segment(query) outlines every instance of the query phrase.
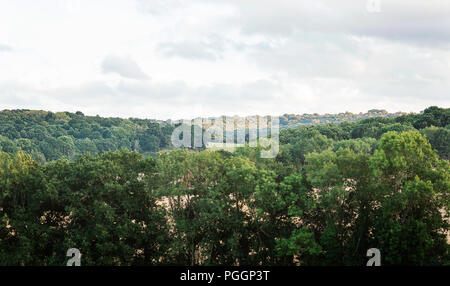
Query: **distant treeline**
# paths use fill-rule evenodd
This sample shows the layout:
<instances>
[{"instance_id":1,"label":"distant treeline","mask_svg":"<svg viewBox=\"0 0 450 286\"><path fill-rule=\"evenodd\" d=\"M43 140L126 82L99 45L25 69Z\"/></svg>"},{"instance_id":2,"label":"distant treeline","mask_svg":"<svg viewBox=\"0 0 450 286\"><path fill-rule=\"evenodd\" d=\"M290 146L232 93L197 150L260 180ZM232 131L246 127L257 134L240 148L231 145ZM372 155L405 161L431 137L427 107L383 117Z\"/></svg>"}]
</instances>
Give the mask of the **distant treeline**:
<instances>
[{"instance_id":1,"label":"distant treeline","mask_svg":"<svg viewBox=\"0 0 450 286\"><path fill-rule=\"evenodd\" d=\"M287 160L294 163L298 166L304 161L304 157L308 152L317 151L322 151L328 148L350 147L356 151L356 149L373 150L376 146L376 140L380 139L383 134L390 131L395 131L399 132L417 130L428 139L433 149L436 150L440 158L450 160L450 108L429 107L420 114L410 114L392 118L381 118L383 117L365 119L355 122L345 122L338 124L328 124L305 126L294 128L282 129L280 136L280 143L285 152L281 156L289 156L286 159L280 158L280 160Z\"/></svg>"},{"instance_id":2,"label":"distant treeline","mask_svg":"<svg viewBox=\"0 0 450 286\"><path fill-rule=\"evenodd\" d=\"M22 151L31 155L34 160L42 163L64 158L73 159L76 155L88 153L96 154L123 149L136 151L146 156L153 155L160 150L171 149L170 137L176 125L160 121L136 119L104 118L97 116L84 116L82 112L72 113L66 112L56 113L41 111L19 110L6 110L0 112L0 151L11 153ZM410 114L398 116L379 110L372 110L365 114L359 115L348 113L335 115L341 123L323 123L331 120L309 121L303 122L304 126L292 127L300 123L291 123L296 120L301 120L314 117L305 115L301 116L285 115L280 118L282 144L297 145L319 134L335 141L365 138L379 139L383 133L390 131L421 130L442 158L449 159L450 153L448 142L450 141L450 110L436 107L430 107L420 114ZM328 118L333 115L327 115L320 118Z\"/></svg>"},{"instance_id":3,"label":"distant treeline","mask_svg":"<svg viewBox=\"0 0 450 286\"><path fill-rule=\"evenodd\" d=\"M5 110L0 113L0 151L11 153L23 151L31 155L33 159L39 162L46 162L64 158L72 159L75 155L87 153L95 154L122 149L126 149L136 151L146 155L169 148L173 126L167 123L148 120L135 119L105 118L97 116L84 116L82 112L72 113L66 112L56 113L41 111L19 110Z\"/></svg>"},{"instance_id":4,"label":"distant treeline","mask_svg":"<svg viewBox=\"0 0 450 286\"><path fill-rule=\"evenodd\" d=\"M283 128L289 128L307 125L312 125L333 123L337 124L343 122L349 122L358 121L363 119L380 117L385 118L392 118L407 114L402 112L389 113L385 110L372 109L365 113L360 113L356 114L354 113L348 112L336 114L305 114L301 115L291 114L285 114L280 117L280 126Z\"/></svg>"}]
</instances>

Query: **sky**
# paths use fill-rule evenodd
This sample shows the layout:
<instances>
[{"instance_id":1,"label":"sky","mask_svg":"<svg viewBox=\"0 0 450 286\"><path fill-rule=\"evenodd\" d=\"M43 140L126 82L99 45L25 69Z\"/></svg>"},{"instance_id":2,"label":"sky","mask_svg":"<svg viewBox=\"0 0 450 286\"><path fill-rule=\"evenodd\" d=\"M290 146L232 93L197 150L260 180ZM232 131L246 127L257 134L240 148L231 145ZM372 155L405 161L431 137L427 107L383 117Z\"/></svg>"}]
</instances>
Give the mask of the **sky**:
<instances>
[{"instance_id":1,"label":"sky","mask_svg":"<svg viewBox=\"0 0 450 286\"><path fill-rule=\"evenodd\" d=\"M365 112L373 108L391 111L418 112L432 105L450 107L450 0L314 0L87 0L0 0L0 109L34 109L54 111L81 111L87 115L148 118L161 120L228 115L270 115L314 113Z\"/></svg>"}]
</instances>

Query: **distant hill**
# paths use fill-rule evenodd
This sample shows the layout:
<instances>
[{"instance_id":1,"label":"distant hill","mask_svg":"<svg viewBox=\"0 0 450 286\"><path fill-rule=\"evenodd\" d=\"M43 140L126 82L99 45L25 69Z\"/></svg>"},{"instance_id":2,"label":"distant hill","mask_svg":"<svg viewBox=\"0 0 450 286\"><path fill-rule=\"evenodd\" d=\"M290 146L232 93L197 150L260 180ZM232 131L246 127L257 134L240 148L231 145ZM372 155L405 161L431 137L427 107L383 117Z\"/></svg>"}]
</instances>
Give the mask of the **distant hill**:
<instances>
[{"instance_id":1,"label":"distant hill","mask_svg":"<svg viewBox=\"0 0 450 286\"><path fill-rule=\"evenodd\" d=\"M413 113L398 112L394 113L390 113L385 110L372 109L365 113L359 113L357 114L349 112L334 114L301 114L303 115L295 114L286 114L279 116L280 122L280 126L282 129L289 128L293 128L302 126L317 125L332 123L338 124L342 122L354 122L365 119L372 118L393 118ZM216 120L221 117L212 117L204 118L198 117L192 120L194 122L201 122L203 119L203 127L208 128L212 120ZM244 119L256 126L256 116L243 117L237 116L233 116L230 118L239 119ZM181 120L173 121L168 119L167 123L172 124L175 122L181 122ZM233 129L227 127L227 131L232 131Z\"/></svg>"},{"instance_id":2,"label":"distant hill","mask_svg":"<svg viewBox=\"0 0 450 286\"><path fill-rule=\"evenodd\" d=\"M33 110L2 110L0 114L0 151L11 153L23 151L29 154L38 162L45 162L63 158L71 159L78 154L89 153L94 154L121 149L126 149L136 151L146 156L152 155L161 150L172 148L170 137L176 125L176 121L162 121L147 119L140 119L106 118L98 116L86 116L81 112L72 113L68 112L53 112ZM436 107L429 107L422 114L390 113L384 110L371 109L366 113L355 114L348 112L336 114L305 114L301 115L287 114L280 116L280 122L281 128L290 130L310 126L314 126L320 132L324 134L337 131L332 131L324 125L346 122L360 122L345 127L349 138L355 138L368 137L377 138L383 133L390 130L407 130L411 128L421 129L431 126L435 126L446 130L428 131L434 134L446 133L438 138L447 138L448 134L449 110ZM443 153L448 154L447 144L439 143ZM337 139L335 135L329 138Z\"/></svg>"},{"instance_id":3,"label":"distant hill","mask_svg":"<svg viewBox=\"0 0 450 286\"><path fill-rule=\"evenodd\" d=\"M280 116L280 125L283 127L294 127L306 125L312 125L334 123L348 122L352 122L364 119L381 117L384 118L393 118L407 114L403 112L389 113L385 110L372 109L365 113L359 113L357 114L349 112L334 114L325 114L321 115L316 113L312 114L304 114L300 115L290 114L285 114L282 116Z\"/></svg>"},{"instance_id":4,"label":"distant hill","mask_svg":"<svg viewBox=\"0 0 450 286\"><path fill-rule=\"evenodd\" d=\"M68 112L62 112L54 113L45 111L27 110L2 110L0 114L0 151L11 153L21 150L29 154L36 160L40 162L50 161L61 158L71 158L77 154L88 153L95 154L124 148L137 151L144 154L149 154L170 147L170 137L174 127L170 124L153 120L110 118L105 118L97 116L86 116L81 112L72 113Z\"/></svg>"}]
</instances>

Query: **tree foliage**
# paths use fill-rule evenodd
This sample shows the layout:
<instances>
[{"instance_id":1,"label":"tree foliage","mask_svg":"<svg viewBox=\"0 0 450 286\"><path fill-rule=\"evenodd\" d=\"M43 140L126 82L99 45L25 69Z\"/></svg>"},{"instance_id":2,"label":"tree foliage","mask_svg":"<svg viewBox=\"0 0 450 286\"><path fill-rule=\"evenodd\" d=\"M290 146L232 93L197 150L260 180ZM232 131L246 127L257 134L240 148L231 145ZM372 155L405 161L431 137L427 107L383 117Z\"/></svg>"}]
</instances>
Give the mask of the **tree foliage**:
<instances>
[{"instance_id":1,"label":"tree foliage","mask_svg":"<svg viewBox=\"0 0 450 286\"><path fill-rule=\"evenodd\" d=\"M280 152L275 159L260 159L260 148L240 147L235 152L185 149L157 151L167 145L170 128L150 121L91 118L82 114L31 112L28 119L1 122L2 129L0 159L0 265L65 265L67 248L79 248L82 254L82 265L365 265L367 248L380 248L383 265L449 265L450 169L448 158L448 120L445 109L429 108L423 114L383 119L369 119L358 122L302 127L282 130ZM416 131L418 125L425 127Z\"/></svg>"}]
</instances>

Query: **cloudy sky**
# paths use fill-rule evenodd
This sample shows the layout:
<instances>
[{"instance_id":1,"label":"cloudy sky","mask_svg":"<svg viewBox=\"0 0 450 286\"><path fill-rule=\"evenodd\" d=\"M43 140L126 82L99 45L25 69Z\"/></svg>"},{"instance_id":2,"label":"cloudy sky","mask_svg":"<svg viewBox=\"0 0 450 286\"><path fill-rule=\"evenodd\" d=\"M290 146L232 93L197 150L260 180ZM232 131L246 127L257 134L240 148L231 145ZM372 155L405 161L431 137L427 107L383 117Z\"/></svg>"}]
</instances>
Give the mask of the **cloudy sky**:
<instances>
[{"instance_id":1,"label":"cloudy sky","mask_svg":"<svg viewBox=\"0 0 450 286\"><path fill-rule=\"evenodd\" d=\"M190 118L201 116L306 113L364 112L374 107L390 111L420 111L431 105L450 106L450 1L446 0L310 0L40 0L0 0L0 110L21 108L57 111L81 111L90 115L170 119Z\"/></svg>"}]
</instances>

